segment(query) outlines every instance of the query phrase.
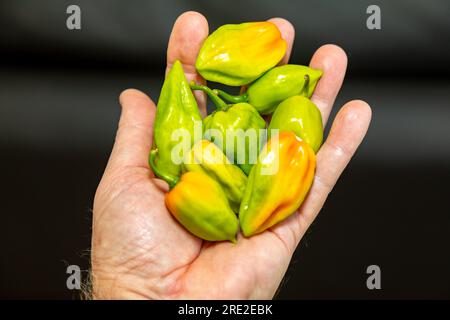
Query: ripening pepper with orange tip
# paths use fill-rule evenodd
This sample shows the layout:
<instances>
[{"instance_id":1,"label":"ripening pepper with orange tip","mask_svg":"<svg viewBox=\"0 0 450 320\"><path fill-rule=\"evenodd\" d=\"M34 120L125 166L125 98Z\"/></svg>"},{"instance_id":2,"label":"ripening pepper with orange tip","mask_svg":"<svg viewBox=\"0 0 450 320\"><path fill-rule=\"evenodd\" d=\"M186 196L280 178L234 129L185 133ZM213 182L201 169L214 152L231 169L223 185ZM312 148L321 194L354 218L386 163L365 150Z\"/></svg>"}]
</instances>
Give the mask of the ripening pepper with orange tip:
<instances>
[{"instance_id":1,"label":"ripening pepper with orange tip","mask_svg":"<svg viewBox=\"0 0 450 320\"><path fill-rule=\"evenodd\" d=\"M165 204L172 216L189 231L199 238L210 241L218 241L227 240L235 242L238 229L238 220L236 216L247 182L247 177L238 167L233 165L218 147L213 143L207 140L201 140L194 144L190 151L184 155L182 166L182 173L181 177L163 172L156 166L155 159L157 154L154 149L150 154L149 163L154 173L169 184L170 189L165 198Z\"/></svg>"},{"instance_id":2,"label":"ripening pepper with orange tip","mask_svg":"<svg viewBox=\"0 0 450 320\"><path fill-rule=\"evenodd\" d=\"M199 238L210 241L219 241L228 240L236 243L236 236L239 229L238 220L235 214L230 207L227 198L218 182L204 173L199 171L192 171L183 174L178 182L165 196L165 202L166 206L170 212L186 229Z\"/></svg>"},{"instance_id":3,"label":"ripening pepper with orange tip","mask_svg":"<svg viewBox=\"0 0 450 320\"><path fill-rule=\"evenodd\" d=\"M267 21L265 22L251 22L239 24L229 24L221 26L207 38L203 44L196 61L196 70L207 80L233 86L239 86L246 85L260 77L264 73L278 64L285 54L287 45L276 25Z\"/></svg>"},{"instance_id":4,"label":"ripening pepper with orange tip","mask_svg":"<svg viewBox=\"0 0 450 320\"><path fill-rule=\"evenodd\" d=\"M261 152L256 163L253 167L248 178L248 182L240 208L239 215L240 227L245 237L260 233L287 218L299 208L307 194L312 184L315 171L316 159L315 154L311 147L291 132L285 131L271 137Z\"/></svg>"},{"instance_id":5,"label":"ripening pepper with orange tip","mask_svg":"<svg viewBox=\"0 0 450 320\"><path fill-rule=\"evenodd\" d=\"M237 213L247 184L247 177L240 168L232 164L222 150L212 142L205 140L200 140L192 147L190 152L186 154L182 166L182 172L201 172L206 174L217 182L221 187L229 202L229 204L233 211ZM209 191L210 190L205 190L205 196Z\"/></svg>"}]
</instances>

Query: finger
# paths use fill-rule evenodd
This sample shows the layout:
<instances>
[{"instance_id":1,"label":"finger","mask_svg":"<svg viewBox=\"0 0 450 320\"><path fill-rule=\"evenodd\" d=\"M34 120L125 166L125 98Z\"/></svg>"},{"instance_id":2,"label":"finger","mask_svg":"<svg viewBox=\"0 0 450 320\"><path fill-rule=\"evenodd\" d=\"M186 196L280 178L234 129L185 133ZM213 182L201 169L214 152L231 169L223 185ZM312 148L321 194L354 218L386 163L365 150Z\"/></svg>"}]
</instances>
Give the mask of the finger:
<instances>
[{"instance_id":1,"label":"finger","mask_svg":"<svg viewBox=\"0 0 450 320\"><path fill-rule=\"evenodd\" d=\"M174 25L170 36L167 53L167 66L166 73L169 71L173 63L177 60L181 61L188 82L193 81L200 83L205 84L204 79L196 72L195 64L199 51L204 41L208 35L209 29L206 18L198 12L188 11L179 16ZM194 92L201 111L204 115L206 111L206 96L200 91Z\"/></svg>"},{"instance_id":2,"label":"finger","mask_svg":"<svg viewBox=\"0 0 450 320\"><path fill-rule=\"evenodd\" d=\"M272 19L267 20L273 23L277 26L281 33L282 38L286 41L287 45L287 47L285 55L281 61L280 60L279 65L283 65L288 63L291 53L295 37L295 29L293 25L288 21L282 18L270 18Z\"/></svg>"},{"instance_id":3,"label":"finger","mask_svg":"<svg viewBox=\"0 0 450 320\"><path fill-rule=\"evenodd\" d=\"M149 168L148 161L148 156L152 145L153 125L156 110L154 104L148 96L137 90L133 89L129 89L122 92L119 99L122 109L115 141L111 155L106 169L114 169L126 167L140 167Z\"/></svg>"},{"instance_id":4,"label":"finger","mask_svg":"<svg viewBox=\"0 0 450 320\"><path fill-rule=\"evenodd\" d=\"M346 70L347 64L347 57L344 51L339 47L335 45L324 45L317 50L313 56L310 63L310 67L322 70L323 74L317 85L311 100L315 103L320 110L322 115L323 126L325 127L327 121L337 95L342 85Z\"/></svg>"},{"instance_id":5,"label":"finger","mask_svg":"<svg viewBox=\"0 0 450 320\"><path fill-rule=\"evenodd\" d=\"M338 113L333 123L331 130L327 139L317 154L315 178L308 196L299 211L298 218L305 231L315 218L322 207L328 195L331 191L343 171L356 151L363 139L368 129L371 118L371 110L369 106L366 102L359 100L355 100L346 104Z\"/></svg>"}]
</instances>

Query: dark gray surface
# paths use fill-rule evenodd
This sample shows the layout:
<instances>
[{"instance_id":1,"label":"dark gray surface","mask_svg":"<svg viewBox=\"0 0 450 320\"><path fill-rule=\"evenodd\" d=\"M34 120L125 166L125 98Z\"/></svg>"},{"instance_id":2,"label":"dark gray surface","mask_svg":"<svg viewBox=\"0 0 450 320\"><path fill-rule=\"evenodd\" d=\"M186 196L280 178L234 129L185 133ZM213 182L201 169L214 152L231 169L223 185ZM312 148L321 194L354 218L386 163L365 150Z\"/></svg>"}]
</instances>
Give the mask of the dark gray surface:
<instances>
[{"instance_id":1,"label":"dark gray surface","mask_svg":"<svg viewBox=\"0 0 450 320\"><path fill-rule=\"evenodd\" d=\"M382 11L382 31L368 31L365 27L365 9L371 1L297 1L239 1L240 9L217 1L75 1L25 1L4 1L0 2L0 20L6 27L0 28L0 138L2 178L1 201L3 257L0 266L0 298L65 298L78 296L65 288L65 264L79 264L87 269L90 237L90 211L95 190L104 168L112 145L120 109L117 102L118 94L127 87L140 88L156 100L162 83L166 45L171 27L178 14L189 9L202 11L211 22L212 29L224 23L263 19L280 15L291 20L298 31L292 61L305 64L318 46L328 42L340 44L349 53L349 73L335 106L356 98L367 100L373 107L373 121L365 141L331 194L321 214L303 240L279 294L280 298L450 298L450 210L447 202L450 174L450 83L447 77L450 69L448 1L378 1ZM79 4L82 9L83 29L79 33L65 30L65 9L68 4ZM368 291L365 286L365 269L370 264L378 264L382 269L382 291Z\"/></svg>"}]
</instances>

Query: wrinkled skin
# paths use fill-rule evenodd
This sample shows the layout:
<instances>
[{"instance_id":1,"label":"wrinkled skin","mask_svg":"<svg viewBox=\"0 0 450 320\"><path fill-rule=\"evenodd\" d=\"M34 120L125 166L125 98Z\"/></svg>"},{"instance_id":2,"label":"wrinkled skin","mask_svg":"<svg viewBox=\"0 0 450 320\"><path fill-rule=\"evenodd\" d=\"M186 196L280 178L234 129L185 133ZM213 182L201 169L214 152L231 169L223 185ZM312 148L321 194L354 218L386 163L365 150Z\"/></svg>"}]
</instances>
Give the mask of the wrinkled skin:
<instances>
[{"instance_id":1,"label":"wrinkled skin","mask_svg":"<svg viewBox=\"0 0 450 320\"><path fill-rule=\"evenodd\" d=\"M365 102L357 100L349 102L342 107L334 120L330 134L318 153L316 176L310 192L297 213L281 223L256 236L246 239L239 235L237 245L228 242L210 243L204 242L188 233L169 213L164 204L164 194L167 189L166 183L154 178L147 161L152 139L152 128L155 112L155 105L146 95L136 90L128 89L121 94L122 113L114 147L94 200L92 246L93 298L160 298L164 299L177 298L208 299L217 298L268 299L273 297L286 271L295 248L323 205L329 193L365 135L371 118L370 108ZM204 82L194 68L197 53L208 33L208 26L204 17L194 12L187 12L180 16L174 26L168 48L168 69L176 59L181 59L188 81ZM311 99L321 111L325 125L336 96L341 86L346 69L347 59L343 50L333 45L325 45L318 49L312 58L310 66L325 71ZM294 36L294 28L286 20L277 18L270 20L276 23L289 46L282 63L287 63ZM201 93L195 93L204 112L205 98Z\"/></svg>"}]
</instances>

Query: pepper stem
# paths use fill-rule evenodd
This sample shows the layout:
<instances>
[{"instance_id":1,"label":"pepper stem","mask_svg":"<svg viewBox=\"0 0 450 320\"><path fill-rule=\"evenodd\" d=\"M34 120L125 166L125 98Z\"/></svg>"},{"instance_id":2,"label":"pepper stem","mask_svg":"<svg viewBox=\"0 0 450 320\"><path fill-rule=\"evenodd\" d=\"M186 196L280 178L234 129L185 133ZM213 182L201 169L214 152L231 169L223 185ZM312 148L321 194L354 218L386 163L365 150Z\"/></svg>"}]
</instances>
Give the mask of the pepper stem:
<instances>
[{"instance_id":1,"label":"pepper stem","mask_svg":"<svg viewBox=\"0 0 450 320\"><path fill-rule=\"evenodd\" d=\"M218 110L225 111L229 108L229 104L228 106L218 95L217 90L213 90L208 87L204 85L194 84L196 83L191 81L190 86L192 90L200 90L206 93L213 103L214 103Z\"/></svg>"},{"instance_id":2,"label":"pepper stem","mask_svg":"<svg viewBox=\"0 0 450 320\"><path fill-rule=\"evenodd\" d=\"M154 174L158 177L164 180L168 183L170 189L172 189L178 183L179 179L179 177L164 173L160 171L157 167L155 163L155 158L158 152L158 149L154 149L150 151L149 162L151 168Z\"/></svg>"},{"instance_id":3,"label":"pepper stem","mask_svg":"<svg viewBox=\"0 0 450 320\"><path fill-rule=\"evenodd\" d=\"M310 80L310 78L308 74L307 73L304 77L305 81L302 89L301 94L305 96L308 96L308 88Z\"/></svg>"},{"instance_id":4,"label":"pepper stem","mask_svg":"<svg viewBox=\"0 0 450 320\"><path fill-rule=\"evenodd\" d=\"M237 103L248 102L248 94L246 93L244 93L240 95L231 95L224 91L219 89L215 89L215 90L220 97L231 103L235 104Z\"/></svg>"}]
</instances>

